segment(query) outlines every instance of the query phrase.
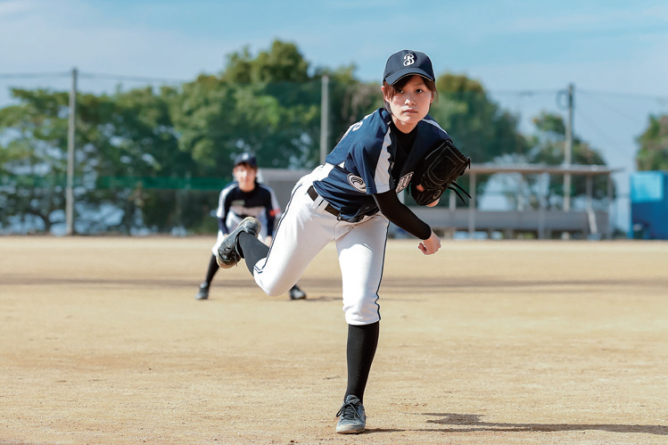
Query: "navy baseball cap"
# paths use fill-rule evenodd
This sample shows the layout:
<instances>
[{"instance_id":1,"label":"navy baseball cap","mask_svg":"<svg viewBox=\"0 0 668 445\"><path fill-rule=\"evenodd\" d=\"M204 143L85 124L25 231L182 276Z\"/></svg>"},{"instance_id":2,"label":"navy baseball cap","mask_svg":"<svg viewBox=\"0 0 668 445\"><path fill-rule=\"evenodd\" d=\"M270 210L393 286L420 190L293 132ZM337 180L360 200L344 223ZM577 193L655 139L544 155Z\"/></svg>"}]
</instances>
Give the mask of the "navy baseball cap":
<instances>
[{"instance_id":1,"label":"navy baseball cap","mask_svg":"<svg viewBox=\"0 0 668 445\"><path fill-rule=\"evenodd\" d=\"M392 55L388 58L382 79L392 86L400 79L410 75L420 75L434 82L435 78L431 61L427 55L421 52L409 50L403 50Z\"/></svg>"},{"instance_id":2,"label":"navy baseball cap","mask_svg":"<svg viewBox=\"0 0 668 445\"><path fill-rule=\"evenodd\" d=\"M251 166L251 167L255 167L257 166L256 157L253 155L249 153L244 153L237 155L235 159L234 164L235 167L240 164L245 163Z\"/></svg>"}]
</instances>

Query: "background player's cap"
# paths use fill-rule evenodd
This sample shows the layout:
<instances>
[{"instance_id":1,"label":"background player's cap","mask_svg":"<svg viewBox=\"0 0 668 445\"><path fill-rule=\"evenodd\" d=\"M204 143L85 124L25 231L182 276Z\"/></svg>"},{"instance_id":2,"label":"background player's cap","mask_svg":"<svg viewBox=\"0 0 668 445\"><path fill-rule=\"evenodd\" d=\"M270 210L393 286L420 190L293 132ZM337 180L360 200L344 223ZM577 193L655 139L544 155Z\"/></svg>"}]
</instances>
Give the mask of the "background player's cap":
<instances>
[{"instance_id":1,"label":"background player's cap","mask_svg":"<svg viewBox=\"0 0 668 445\"><path fill-rule=\"evenodd\" d=\"M435 78L431 61L427 55L420 52L409 50L403 50L392 55L388 58L384 72L383 78L388 84L393 85L402 78L407 76L417 74L434 82Z\"/></svg>"},{"instance_id":2,"label":"background player's cap","mask_svg":"<svg viewBox=\"0 0 668 445\"><path fill-rule=\"evenodd\" d=\"M256 157L253 155L249 153L243 153L236 156L234 165L235 167L240 164L245 163L251 166L251 167L255 167L257 166Z\"/></svg>"}]
</instances>

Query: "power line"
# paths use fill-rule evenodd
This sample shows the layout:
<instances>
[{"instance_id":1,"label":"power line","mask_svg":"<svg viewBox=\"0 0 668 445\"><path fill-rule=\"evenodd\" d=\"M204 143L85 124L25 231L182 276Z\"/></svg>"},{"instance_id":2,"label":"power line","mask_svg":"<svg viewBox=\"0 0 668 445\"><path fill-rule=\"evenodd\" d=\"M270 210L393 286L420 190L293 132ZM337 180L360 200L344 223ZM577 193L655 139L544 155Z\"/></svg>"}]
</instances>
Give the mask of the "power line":
<instances>
[{"instance_id":1,"label":"power line","mask_svg":"<svg viewBox=\"0 0 668 445\"><path fill-rule=\"evenodd\" d=\"M36 78L59 77L67 77L71 76L71 72L53 72L51 73L0 73L0 78L6 79L19 78L17 79Z\"/></svg>"},{"instance_id":2,"label":"power line","mask_svg":"<svg viewBox=\"0 0 668 445\"><path fill-rule=\"evenodd\" d=\"M185 79L165 78L119 74L99 73L92 73L80 72L80 77L96 79L121 80L144 82L183 83L190 81ZM585 89L578 88L578 93L584 93L606 95L612 96L613 95L655 100L668 103L668 96L656 96L647 94L605 91ZM532 96L538 95L557 94L563 90L559 89L539 89L537 90L487 90L488 94L499 95ZM0 73L0 78L4 79L19 78L37 78L60 77L67 77L72 74L69 72L40 72L36 73Z\"/></svg>"},{"instance_id":3,"label":"power line","mask_svg":"<svg viewBox=\"0 0 668 445\"><path fill-rule=\"evenodd\" d=\"M118 74L100 73L92 73L80 72L80 77L114 80L123 80L143 82L155 82L178 83L188 82L191 80L142 76ZM594 90L578 88L578 93L584 93L606 95L613 95L655 100L668 103L668 96L652 95L648 94ZM488 93L494 95L506 95L529 96L548 94L558 94L563 89L538 89L536 90L487 90ZM13 78L35 78L58 77L69 77L71 72L34 72L32 73L0 73L0 78L6 79Z\"/></svg>"},{"instance_id":4,"label":"power line","mask_svg":"<svg viewBox=\"0 0 668 445\"><path fill-rule=\"evenodd\" d=\"M487 90L488 93L494 95L508 95L527 96L531 96L547 94L556 94L561 90L515 90L517 91L509 90Z\"/></svg>"},{"instance_id":5,"label":"power line","mask_svg":"<svg viewBox=\"0 0 668 445\"><path fill-rule=\"evenodd\" d=\"M632 121L636 122L636 123L644 125L646 123L638 120L638 116L632 115L628 113L610 105L610 104L606 103L600 99L595 99L589 94L585 93L584 96L604 107L610 111L614 112L620 116Z\"/></svg>"},{"instance_id":6,"label":"power line","mask_svg":"<svg viewBox=\"0 0 668 445\"><path fill-rule=\"evenodd\" d=\"M626 156L633 155L636 150L634 147L632 153L630 153L617 144L620 141L614 142L609 138L608 134L600 129L597 125L593 123L593 120L590 120L588 116L583 113L581 109L578 109L578 118L583 121L598 134L598 136L606 142L610 148L611 148L619 154Z\"/></svg>"},{"instance_id":7,"label":"power line","mask_svg":"<svg viewBox=\"0 0 668 445\"><path fill-rule=\"evenodd\" d=\"M189 80L178 79L158 78L138 76L126 75L122 75L99 73L81 73L80 77L84 78L95 79L120 80L134 81L141 82L153 82L176 83L180 83L189 82Z\"/></svg>"},{"instance_id":8,"label":"power line","mask_svg":"<svg viewBox=\"0 0 668 445\"><path fill-rule=\"evenodd\" d=\"M186 82L190 80L167 78L148 77L129 75L123 75L103 73L93 73L79 72L79 77L83 77L93 79L122 80L128 81L147 82L181 83ZM0 79L19 79L59 77L70 77L72 72L43 72L41 73L0 73Z\"/></svg>"},{"instance_id":9,"label":"power line","mask_svg":"<svg viewBox=\"0 0 668 445\"><path fill-rule=\"evenodd\" d=\"M655 100L663 102L668 102L668 96L656 96L647 94L639 93L615 92L594 90L582 89L578 88L578 92L582 92L591 94L612 95L630 97L634 97L638 98Z\"/></svg>"}]
</instances>

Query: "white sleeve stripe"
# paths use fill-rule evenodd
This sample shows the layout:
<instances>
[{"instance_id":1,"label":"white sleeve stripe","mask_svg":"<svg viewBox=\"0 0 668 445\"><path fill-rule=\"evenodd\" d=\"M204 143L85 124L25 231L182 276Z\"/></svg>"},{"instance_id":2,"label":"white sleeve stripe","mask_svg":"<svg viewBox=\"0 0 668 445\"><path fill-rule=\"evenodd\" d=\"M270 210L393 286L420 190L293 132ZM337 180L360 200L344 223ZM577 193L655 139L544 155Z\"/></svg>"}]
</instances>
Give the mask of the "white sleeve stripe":
<instances>
[{"instance_id":1,"label":"white sleeve stripe","mask_svg":"<svg viewBox=\"0 0 668 445\"><path fill-rule=\"evenodd\" d=\"M378 194L386 192L390 190L390 155L388 147L391 145L390 131L388 130L383 141L380 155L378 161L374 175L374 181L376 188L376 193Z\"/></svg>"},{"instance_id":2,"label":"white sleeve stripe","mask_svg":"<svg viewBox=\"0 0 668 445\"><path fill-rule=\"evenodd\" d=\"M225 199L232 189L234 188L235 184L231 184L227 186L220 192L219 199L218 207L216 212L216 216L219 218L223 218L224 216L224 203Z\"/></svg>"},{"instance_id":3,"label":"white sleeve stripe","mask_svg":"<svg viewBox=\"0 0 668 445\"><path fill-rule=\"evenodd\" d=\"M437 128L444 132L446 135L447 133L435 120L425 119L424 122L436 127Z\"/></svg>"}]
</instances>

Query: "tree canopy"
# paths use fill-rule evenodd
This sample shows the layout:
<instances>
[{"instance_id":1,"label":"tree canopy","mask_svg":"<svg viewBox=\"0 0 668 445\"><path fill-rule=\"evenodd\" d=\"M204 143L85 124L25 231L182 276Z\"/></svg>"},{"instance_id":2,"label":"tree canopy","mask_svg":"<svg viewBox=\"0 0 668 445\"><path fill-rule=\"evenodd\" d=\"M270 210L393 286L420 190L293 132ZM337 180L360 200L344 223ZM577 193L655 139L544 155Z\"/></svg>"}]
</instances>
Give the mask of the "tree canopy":
<instances>
[{"instance_id":1,"label":"tree canopy","mask_svg":"<svg viewBox=\"0 0 668 445\"><path fill-rule=\"evenodd\" d=\"M231 179L232 161L239 152L253 151L261 168L314 168L320 161L321 102L323 76L329 77L329 119L328 149L332 149L350 126L383 105L380 83L357 80L354 65L336 67L311 67L294 43L275 40L270 47L253 55L247 46L228 55L223 72L203 75L175 87L119 89L110 94L77 94L76 133L76 232L116 231L127 233L140 230L167 232L178 226L192 232L216 230L208 213L216 206L219 189ZM64 194L67 152L68 93L60 91L13 89L12 94L18 103L0 110L0 229L18 218L36 218L45 232L64 220ZM439 96L429 112L476 163L492 162L506 155L520 156L531 162L558 163L561 159L559 138L563 138L563 123L557 116L543 115L536 120L541 136L527 137L518 131L518 118L493 101L481 83L464 75L442 73L436 80ZM575 163L603 163L599 154L578 138L574 147Z\"/></svg>"},{"instance_id":2,"label":"tree canopy","mask_svg":"<svg viewBox=\"0 0 668 445\"><path fill-rule=\"evenodd\" d=\"M451 136L457 146L469 155L475 163L492 162L497 158L506 155L523 155L527 152L528 146L526 139L518 130L518 117L501 108L498 104L491 100L481 83L465 76L446 73L439 76L436 81L439 96L432 106L430 113Z\"/></svg>"},{"instance_id":3,"label":"tree canopy","mask_svg":"<svg viewBox=\"0 0 668 445\"><path fill-rule=\"evenodd\" d=\"M637 170L668 170L668 115L661 116L650 116L648 127L638 139L640 144L640 148L636 157Z\"/></svg>"},{"instance_id":4,"label":"tree canopy","mask_svg":"<svg viewBox=\"0 0 668 445\"><path fill-rule=\"evenodd\" d=\"M560 165L564 163L565 154L566 126L562 117L551 113L543 112L533 119L537 132L528 138L529 148L525 159L530 163L549 165ZM606 163L600 152L574 133L572 145L572 165L605 165ZM560 207L563 203L564 190L562 177L554 177L549 183L547 193L547 200L548 206L555 205ZM595 176L593 184L593 198L601 199L607 197L607 178L603 176ZM582 176L573 176L572 181L571 196L582 196L586 194L586 178ZM537 180L535 179L528 181L535 184ZM533 203L537 206L537 199Z\"/></svg>"}]
</instances>

